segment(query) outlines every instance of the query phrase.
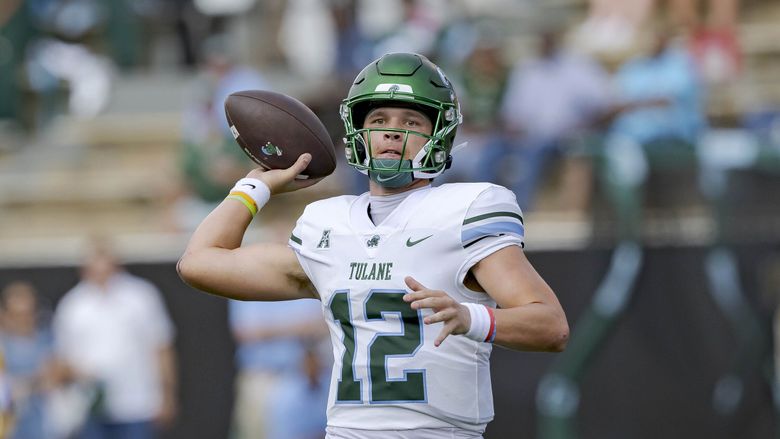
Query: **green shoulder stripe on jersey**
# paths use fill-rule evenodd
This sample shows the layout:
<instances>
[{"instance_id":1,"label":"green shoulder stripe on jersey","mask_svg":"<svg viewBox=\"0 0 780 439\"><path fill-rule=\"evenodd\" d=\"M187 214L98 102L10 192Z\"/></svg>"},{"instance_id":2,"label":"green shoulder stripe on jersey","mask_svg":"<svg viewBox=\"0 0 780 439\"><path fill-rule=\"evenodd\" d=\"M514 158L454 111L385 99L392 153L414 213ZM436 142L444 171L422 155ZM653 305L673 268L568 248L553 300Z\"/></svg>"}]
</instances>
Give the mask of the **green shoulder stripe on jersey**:
<instances>
[{"instance_id":1,"label":"green shoulder stripe on jersey","mask_svg":"<svg viewBox=\"0 0 780 439\"><path fill-rule=\"evenodd\" d=\"M300 245L302 245L302 240L293 234L291 234L290 239L291 240L295 242Z\"/></svg>"},{"instance_id":2,"label":"green shoulder stripe on jersey","mask_svg":"<svg viewBox=\"0 0 780 439\"><path fill-rule=\"evenodd\" d=\"M524 224L522 216L513 212L504 211L500 212L496 212L488 213L480 215L470 218L464 220L463 225L469 224L489 218L495 217L499 217L503 216L512 217L517 219L523 224Z\"/></svg>"}]
</instances>

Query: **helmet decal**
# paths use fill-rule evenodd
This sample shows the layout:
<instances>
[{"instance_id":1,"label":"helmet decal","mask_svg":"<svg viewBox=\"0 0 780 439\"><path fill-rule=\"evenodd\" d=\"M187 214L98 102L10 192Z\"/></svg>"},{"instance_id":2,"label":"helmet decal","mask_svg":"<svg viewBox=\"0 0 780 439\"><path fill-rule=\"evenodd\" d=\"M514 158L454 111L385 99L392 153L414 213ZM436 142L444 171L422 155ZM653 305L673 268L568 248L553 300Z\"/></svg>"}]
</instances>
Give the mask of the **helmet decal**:
<instances>
[{"instance_id":1,"label":"helmet decal","mask_svg":"<svg viewBox=\"0 0 780 439\"><path fill-rule=\"evenodd\" d=\"M406 84L395 84L383 83L377 85L374 91L379 92L388 92L393 93L400 92L412 94L414 93L413 89L410 85Z\"/></svg>"}]
</instances>

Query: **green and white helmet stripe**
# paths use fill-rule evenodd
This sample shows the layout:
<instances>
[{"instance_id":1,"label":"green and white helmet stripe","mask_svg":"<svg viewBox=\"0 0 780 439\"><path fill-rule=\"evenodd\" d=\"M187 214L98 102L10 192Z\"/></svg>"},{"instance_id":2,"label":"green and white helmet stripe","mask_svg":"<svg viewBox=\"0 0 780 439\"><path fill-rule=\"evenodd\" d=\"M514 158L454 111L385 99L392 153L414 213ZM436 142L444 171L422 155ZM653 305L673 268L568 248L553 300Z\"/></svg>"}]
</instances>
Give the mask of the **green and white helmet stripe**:
<instances>
[{"instance_id":1,"label":"green and white helmet stripe","mask_svg":"<svg viewBox=\"0 0 780 439\"><path fill-rule=\"evenodd\" d=\"M371 171L387 174L393 172L410 173L415 178L429 179L438 176L447 168L457 128L462 121L462 116L454 89L440 68L423 56L412 53L390 53L371 63L358 74L340 108L340 115L346 130L345 142L347 160L349 164L365 174ZM407 130L385 129L362 129L365 117L371 109L379 106L410 107L422 112L430 118L433 126L432 134L428 135ZM398 161L387 167L387 161L371 159L371 144L364 140L371 130L401 132L404 136L404 150L410 136L418 135L427 138L424 148L410 161Z\"/></svg>"}]
</instances>

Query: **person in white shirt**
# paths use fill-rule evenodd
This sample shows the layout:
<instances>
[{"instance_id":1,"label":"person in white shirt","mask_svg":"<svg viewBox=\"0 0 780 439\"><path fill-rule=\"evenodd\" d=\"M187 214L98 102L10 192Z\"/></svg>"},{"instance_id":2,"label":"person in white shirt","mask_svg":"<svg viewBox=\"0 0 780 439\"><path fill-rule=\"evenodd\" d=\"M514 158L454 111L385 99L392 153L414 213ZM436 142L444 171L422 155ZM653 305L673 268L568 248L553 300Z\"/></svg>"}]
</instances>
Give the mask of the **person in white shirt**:
<instances>
[{"instance_id":1,"label":"person in white shirt","mask_svg":"<svg viewBox=\"0 0 780 439\"><path fill-rule=\"evenodd\" d=\"M518 61L508 79L498 117L503 129L491 138L475 168L476 180L504 183L514 192L522 209L528 212L532 207L536 194L550 164L556 157L582 154L580 143L590 135L599 132L602 118L612 110L613 102L611 79L607 71L585 54L579 54L564 48L560 41L561 36L555 31L549 30L539 36L537 55L530 59ZM586 179L580 178L564 187L564 192L573 193L579 192L576 204L582 205L588 186ZM510 168L505 163L513 163Z\"/></svg>"},{"instance_id":2,"label":"person in white shirt","mask_svg":"<svg viewBox=\"0 0 780 439\"><path fill-rule=\"evenodd\" d=\"M104 245L97 245L89 252L82 269L82 280L62 298L55 311L53 326L58 361L62 364L62 376L92 390L93 400L87 405L90 414L83 427L80 437L92 439L128 438L141 439L156 437L157 427L169 425L176 414L176 387L175 356L173 348L174 329L158 290L152 283L122 270L113 254Z\"/></svg>"}]
</instances>

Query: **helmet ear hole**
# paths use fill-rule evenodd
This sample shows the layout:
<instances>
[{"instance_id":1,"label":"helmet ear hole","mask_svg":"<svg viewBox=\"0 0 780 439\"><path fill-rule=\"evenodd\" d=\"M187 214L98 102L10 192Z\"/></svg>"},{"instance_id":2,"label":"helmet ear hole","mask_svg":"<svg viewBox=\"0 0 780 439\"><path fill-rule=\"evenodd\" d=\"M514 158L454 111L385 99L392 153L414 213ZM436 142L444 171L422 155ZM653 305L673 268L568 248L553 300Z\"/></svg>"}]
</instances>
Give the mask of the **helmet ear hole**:
<instances>
[{"instance_id":1,"label":"helmet ear hole","mask_svg":"<svg viewBox=\"0 0 780 439\"><path fill-rule=\"evenodd\" d=\"M448 154L444 169L446 170L451 168L452 162L453 159L451 154Z\"/></svg>"},{"instance_id":2,"label":"helmet ear hole","mask_svg":"<svg viewBox=\"0 0 780 439\"><path fill-rule=\"evenodd\" d=\"M367 115L370 109L370 102L365 102L358 104L354 105L351 110L352 118L352 122L355 129L363 128L364 123Z\"/></svg>"},{"instance_id":3,"label":"helmet ear hole","mask_svg":"<svg viewBox=\"0 0 780 439\"><path fill-rule=\"evenodd\" d=\"M357 152L357 156L355 161L358 163L362 163L367 157L368 153L367 154L368 149L366 145L365 141L362 135L356 135L354 143L355 147L355 151Z\"/></svg>"}]
</instances>

